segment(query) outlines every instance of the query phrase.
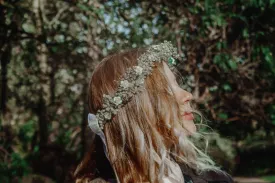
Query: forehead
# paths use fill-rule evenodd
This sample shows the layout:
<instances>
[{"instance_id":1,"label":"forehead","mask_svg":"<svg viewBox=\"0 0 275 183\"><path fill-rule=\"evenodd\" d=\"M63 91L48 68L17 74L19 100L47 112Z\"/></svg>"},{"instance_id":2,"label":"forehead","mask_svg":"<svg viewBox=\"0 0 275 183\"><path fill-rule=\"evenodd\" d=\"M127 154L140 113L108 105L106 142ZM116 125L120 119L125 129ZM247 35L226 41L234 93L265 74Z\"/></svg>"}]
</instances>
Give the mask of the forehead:
<instances>
[{"instance_id":1,"label":"forehead","mask_svg":"<svg viewBox=\"0 0 275 183\"><path fill-rule=\"evenodd\" d=\"M174 74L169 67L166 62L163 62L165 74L166 74L168 78L173 78L174 76Z\"/></svg>"}]
</instances>

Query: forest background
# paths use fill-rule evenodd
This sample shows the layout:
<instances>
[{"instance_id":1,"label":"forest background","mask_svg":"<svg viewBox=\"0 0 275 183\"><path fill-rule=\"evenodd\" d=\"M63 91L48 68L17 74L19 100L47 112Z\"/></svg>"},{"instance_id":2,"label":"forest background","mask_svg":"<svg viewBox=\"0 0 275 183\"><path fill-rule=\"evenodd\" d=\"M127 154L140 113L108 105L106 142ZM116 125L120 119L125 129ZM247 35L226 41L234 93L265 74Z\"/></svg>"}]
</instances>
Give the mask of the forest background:
<instances>
[{"instance_id":1,"label":"forest background","mask_svg":"<svg viewBox=\"0 0 275 183\"><path fill-rule=\"evenodd\" d=\"M177 47L181 56L187 60L178 64L189 90L192 91L197 105L209 120L208 124L221 135L213 135L209 139L213 147L211 154L223 167L233 175L252 176L267 176L275 173L275 59L275 0L172 0L129 1L123 0L0 0L0 44L1 78L0 175L0 182L17 182L24 177L35 175L45 176L57 182L64 182L80 160L86 151L90 149L94 136L87 126L87 90L89 79L94 68L102 57L113 51L131 47L144 46L170 39Z\"/></svg>"}]
</instances>

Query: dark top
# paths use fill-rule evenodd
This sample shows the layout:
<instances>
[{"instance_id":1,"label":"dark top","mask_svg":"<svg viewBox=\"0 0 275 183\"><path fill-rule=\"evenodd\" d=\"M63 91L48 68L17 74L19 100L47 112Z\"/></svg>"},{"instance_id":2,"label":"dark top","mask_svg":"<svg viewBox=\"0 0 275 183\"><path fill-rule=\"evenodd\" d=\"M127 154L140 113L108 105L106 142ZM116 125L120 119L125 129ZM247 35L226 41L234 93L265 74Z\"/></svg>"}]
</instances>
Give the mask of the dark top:
<instances>
[{"instance_id":1,"label":"dark top","mask_svg":"<svg viewBox=\"0 0 275 183\"><path fill-rule=\"evenodd\" d=\"M219 173L212 171L207 171L201 174L198 174L193 170L184 165L180 165L184 178L184 183L232 183L234 182L231 176L225 172L223 173Z\"/></svg>"},{"instance_id":2,"label":"dark top","mask_svg":"<svg viewBox=\"0 0 275 183\"><path fill-rule=\"evenodd\" d=\"M184 183L234 183L234 182L231 176L225 172L223 173L219 173L212 171L208 171L201 174L198 174L193 170L184 165L180 165L184 178ZM109 179L108 182L111 183L115 183L118 182L114 179Z\"/></svg>"},{"instance_id":3,"label":"dark top","mask_svg":"<svg viewBox=\"0 0 275 183\"><path fill-rule=\"evenodd\" d=\"M198 174L193 170L185 165L179 164L180 167L185 180L184 183L232 183L234 182L232 178L229 174L225 173L217 173L213 171L211 171L205 172L201 174ZM99 149L95 151L96 155L95 156L97 168L96 175L96 177L101 177L111 183L116 183L115 175L111 166L109 162L104 153L103 148L98 148L98 146L102 147L103 145L101 140L99 136L96 135L96 144L97 148L95 149Z\"/></svg>"}]
</instances>

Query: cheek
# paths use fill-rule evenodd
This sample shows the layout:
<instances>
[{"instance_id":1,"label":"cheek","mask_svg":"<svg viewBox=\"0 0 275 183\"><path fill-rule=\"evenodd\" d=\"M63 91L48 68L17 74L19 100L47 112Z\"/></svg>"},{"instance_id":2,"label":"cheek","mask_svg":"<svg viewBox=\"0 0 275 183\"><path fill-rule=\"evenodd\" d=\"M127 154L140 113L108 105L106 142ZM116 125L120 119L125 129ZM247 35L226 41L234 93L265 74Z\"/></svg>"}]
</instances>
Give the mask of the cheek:
<instances>
[{"instance_id":1,"label":"cheek","mask_svg":"<svg viewBox=\"0 0 275 183\"><path fill-rule=\"evenodd\" d=\"M195 124L193 120L186 120L182 119L183 125L186 130L191 133L193 133L197 131L196 125Z\"/></svg>"},{"instance_id":2,"label":"cheek","mask_svg":"<svg viewBox=\"0 0 275 183\"><path fill-rule=\"evenodd\" d=\"M184 98L183 94L180 89L176 88L173 89L175 96L175 98L178 100L176 101L180 101L183 97Z\"/></svg>"}]
</instances>

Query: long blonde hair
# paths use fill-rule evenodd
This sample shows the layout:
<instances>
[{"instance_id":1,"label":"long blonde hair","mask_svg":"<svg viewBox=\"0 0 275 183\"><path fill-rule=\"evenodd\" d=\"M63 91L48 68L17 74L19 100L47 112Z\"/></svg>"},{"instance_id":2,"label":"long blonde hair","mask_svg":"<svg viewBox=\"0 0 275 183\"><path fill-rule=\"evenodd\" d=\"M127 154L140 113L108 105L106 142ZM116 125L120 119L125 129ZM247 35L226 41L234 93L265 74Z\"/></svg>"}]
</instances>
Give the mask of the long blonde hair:
<instances>
[{"instance_id":1,"label":"long blonde hair","mask_svg":"<svg viewBox=\"0 0 275 183\"><path fill-rule=\"evenodd\" d=\"M145 81L145 89L134 96L124 107L120 108L117 114L111 121L104 126L104 133L106 137L106 141L108 156L110 162L120 182L124 183L137 182L162 182L166 177L176 180L183 180L182 174L179 168L178 164L184 164L198 172L209 170L214 170L219 171L219 169L207 155L196 147L186 134L175 135L172 130L175 130L176 123L180 123L184 129L184 126L181 121L179 106L174 96L170 91L170 85L164 71L163 63L157 63L151 75L148 76ZM101 108L103 95L104 94L112 95L116 90L117 86L115 80L118 80L122 74L124 74L127 68L137 65L137 59L146 49L132 49L107 56L96 68L93 73L90 81L88 94L89 112L95 113Z\"/></svg>"}]
</instances>

